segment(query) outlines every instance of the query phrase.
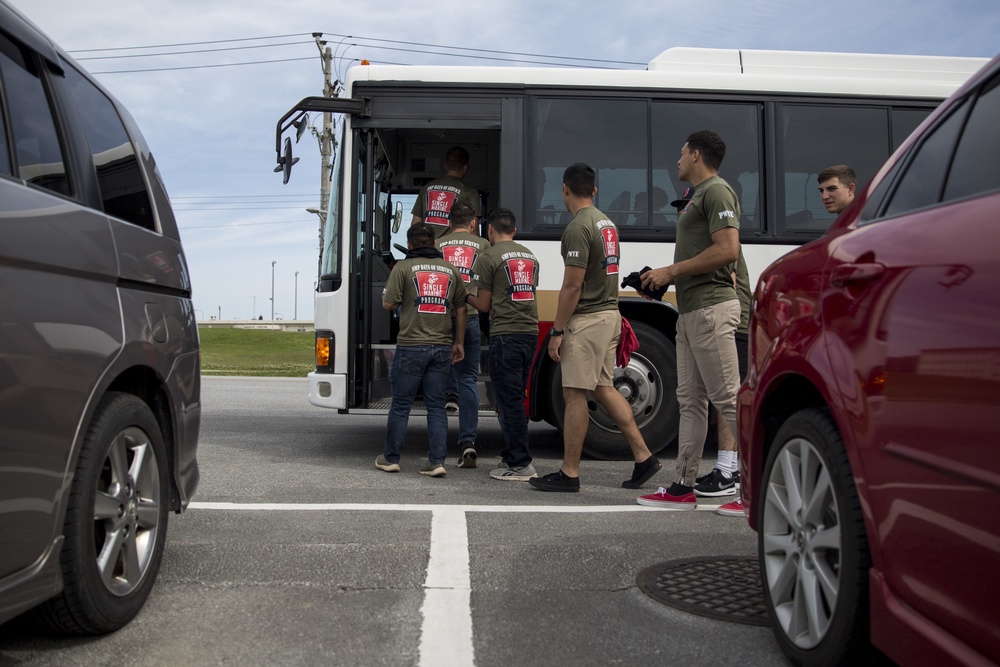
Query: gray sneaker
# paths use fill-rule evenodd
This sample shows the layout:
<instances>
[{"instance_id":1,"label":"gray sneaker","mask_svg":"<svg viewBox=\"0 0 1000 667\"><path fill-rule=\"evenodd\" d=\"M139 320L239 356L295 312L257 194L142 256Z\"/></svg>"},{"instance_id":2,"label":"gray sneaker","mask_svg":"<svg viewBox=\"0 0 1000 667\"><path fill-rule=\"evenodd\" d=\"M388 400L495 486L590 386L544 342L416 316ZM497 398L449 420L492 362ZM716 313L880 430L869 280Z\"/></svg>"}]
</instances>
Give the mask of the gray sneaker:
<instances>
[{"instance_id":1,"label":"gray sneaker","mask_svg":"<svg viewBox=\"0 0 1000 667\"><path fill-rule=\"evenodd\" d=\"M440 463L432 463L428 461L419 469L419 473L422 475L434 477L443 477L447 474L444 466Z\"/></svg>"},{"instance_id":2,"label":"gray sneaker","mask_svg":"<svg viewBox=\"0 0 1000 667\"><path fill-rule=\"evenodd\" d=\"M461 445L462 452L457 464L458 468L477 468L477 453L472 443L466 443Z\"/></svg>"},{"instance_id":3,"label":"gray sneaker","mask_svg":"<svg viewBox=\"0 0 1000 667\"><path fill-rule=\"evenodd\" d=\"M375 467L386 472L399 472L400 468L399 464L390 462L382 455L378 455L375 461Z\"/></svg>"},{"instance_id":4,"label":"gray sneaker","mask_svg":"<svg viewBox=\"0 0 1000 667\"><path fill-rule=\"evenodd\" d=\"M533 464L529 464L521 467L509 467L505 466L495 469L490 472L490 476L495 479L509 481L525 481L538 476Z\"/></svg>"}]
</instances>

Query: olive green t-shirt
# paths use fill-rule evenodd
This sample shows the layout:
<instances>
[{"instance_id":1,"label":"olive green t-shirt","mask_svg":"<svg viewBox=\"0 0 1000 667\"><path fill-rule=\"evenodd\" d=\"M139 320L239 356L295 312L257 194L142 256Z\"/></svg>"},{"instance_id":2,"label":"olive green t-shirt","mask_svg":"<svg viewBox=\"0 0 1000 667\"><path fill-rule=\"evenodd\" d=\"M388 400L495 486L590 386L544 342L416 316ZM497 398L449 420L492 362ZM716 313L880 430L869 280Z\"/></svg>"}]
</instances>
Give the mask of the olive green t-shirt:
<instances>
[{"instance_id":1,"label":"olive green t-shirt","mask_svg":"<svg viewBox=\"0 0 1000 667\"><path fill-rule=\"evenodd\" d=\"M445 175L430 182L422 188L411 210L411 214L420 217L435 230L435 237L439 238L449 232L450 222L450 212L455 201L460 200L471 206L477 217L482 216L478 191L457 177Z\"/></svg>"},{"instance_id":2,"label":"olive green t-shirt","mask_svg":"<svg viewBox=\"0 0 1000 667\"><path fill-rule=\"evenodd\" d=\"M736 289L741 309L741 317L737 332L747 334L749 330L749 321L752 298L752 294L747 266L741 248L738 259L735 266L736 282Z\"/></svg>"},{"instance_id":3,"label":"olive green t-shirt","mask_svg":"<svg viewBox=\"0 0 1000 667\"><path fill-rule=\"evenodd\" d=\"M509 240L497 243L482 253L477 261L477 273L476 282L480 289L491 291L492 303L490 315L490 335L513 334L538 334L538 320L536 294L539 278L540 265L537 257L527 247Z\"/></svg>"},{"instance_id":4,"label":"olive green t-shirt","mask_svg":"<svg viewBox=\"0 0 1000 667\"><path fill-rule=\"evenodd\" d=\"M400 305L400 326L397 342L399 346L440 345L451 346L453 342L451 313L453 309L464 308L467 292L461 275L457 269L442 258L430 257L406 258L394 266L387 280L382 299L386 303Z\"/></svg>"},{"instance_id":5,"label":"olive green t-shirt","mask_svg":"<svg viewBox=\"0 0 1000 667\"><path fill-rule=\"evenodd\" d=\"M594 206L580 209L564 231L561 242L561 253L566 266L582 267L586 269L581 295L574 314L599 312L618 309L618 280L620 247L617 226Z\"/></svg>"},{"instance_id":6,"label":"olive green t-shirt","mask_svg":"<svg viewBox=\"0 0 1000 667\"><path fill-rule=\"evenodd\" d=\"M674 264L697 256L713 244L712 234L727 227L738 228L740 212L738 200L732 188L720 177L714 176L698 184L695 194L681 213L678 220ZM706 274L678 277L675 282L679 312L686 313L737 298L732 278L733 265L731 264Z\"/></svg>"},{"instance_id":7,"label":"olive green t-shirt","mask_svg":"<svg viewBox=\"0 0 1000 667\"><path fill-rule=\"evenodd\" d=\"M476 274L476 267L480 254L491 246L486 239L467 232L449 232L438 239L436 244L441 251L445 259L459 270L468 291L473 295L477 294L477 289L472 281ZM468 305L467 310L470 317L478 317L479 313L475 307Z\"/></svg>"}]
</instances>

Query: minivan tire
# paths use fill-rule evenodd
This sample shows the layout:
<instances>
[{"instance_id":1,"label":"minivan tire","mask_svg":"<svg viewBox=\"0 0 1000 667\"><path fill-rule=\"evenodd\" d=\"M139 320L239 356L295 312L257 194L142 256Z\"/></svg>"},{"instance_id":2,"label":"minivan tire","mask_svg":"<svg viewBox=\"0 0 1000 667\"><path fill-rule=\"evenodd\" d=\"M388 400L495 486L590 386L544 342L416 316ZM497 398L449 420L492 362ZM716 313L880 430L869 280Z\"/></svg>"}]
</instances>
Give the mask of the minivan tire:
<instances>
[{"instance_id":1,"label":"minivan tire","mask_svg":"<svg viewBox=\"0 0 1000 667\"><path fill-rule=\"evenodd\" d=\"M148 406L135 395L109 392L100 402L89 427L77 461L66 513L63 546L60 559L64 588L61 595L47 602L40 611L48 624L60 632L81 635L103 634L125 626L141 609L153 586L160 566L165 543L169 500L168 463L161 427Z\"/></svg>"}]
</instances>

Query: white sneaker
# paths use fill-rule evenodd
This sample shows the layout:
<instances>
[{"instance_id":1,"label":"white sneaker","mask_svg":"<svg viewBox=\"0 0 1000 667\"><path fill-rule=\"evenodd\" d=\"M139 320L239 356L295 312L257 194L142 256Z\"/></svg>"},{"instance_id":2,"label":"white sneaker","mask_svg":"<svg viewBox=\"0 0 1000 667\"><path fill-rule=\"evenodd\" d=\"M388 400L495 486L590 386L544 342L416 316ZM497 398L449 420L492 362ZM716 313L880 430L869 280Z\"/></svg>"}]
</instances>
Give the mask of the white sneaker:
<instances>
[{"instance_id":1,"label":"white sneaker","mask_svg":"<svg viewBox=\"0 0 1000 667\"><path fill-rule=\"evenodd\" d=\"M444 466L440 463L435 464L428 461L419 469L419 473L422 475L434 477L443 477L447 474Z\"/></svg>"},{"instance_id":2,"label":"white sneaker","mask_svg":"<svg viewBox=\"0 0 1000 667\"><path fill-rule=\"evenodd\" d=\"M508 467L504 466L491 471L490 476L495 479L510 481L526 481L537 476L537 472L531 463L527 465L520 467Z\"/></svg>"}]
</instances>

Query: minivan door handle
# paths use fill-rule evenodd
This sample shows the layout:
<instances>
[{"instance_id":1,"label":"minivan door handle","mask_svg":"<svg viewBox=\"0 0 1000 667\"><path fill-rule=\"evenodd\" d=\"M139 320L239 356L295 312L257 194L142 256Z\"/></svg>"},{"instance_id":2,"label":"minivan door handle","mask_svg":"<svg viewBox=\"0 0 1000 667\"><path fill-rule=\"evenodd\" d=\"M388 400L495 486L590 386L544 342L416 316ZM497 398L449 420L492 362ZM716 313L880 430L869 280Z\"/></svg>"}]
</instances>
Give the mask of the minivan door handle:
<instances>
[{"instance_id":1,"label":"minivan door handle","mask_svg":"<svg viewBox=\"0 0 1000 667\"><path fill-rule=\"evenodd\" d=\"M850 263L839 266L833 271L830 280L833 285L838 287L842 287L851 282L865 281L869 281L877 279L883 274L885 267L881 263Z\"/></svg>"}]
</instances>

